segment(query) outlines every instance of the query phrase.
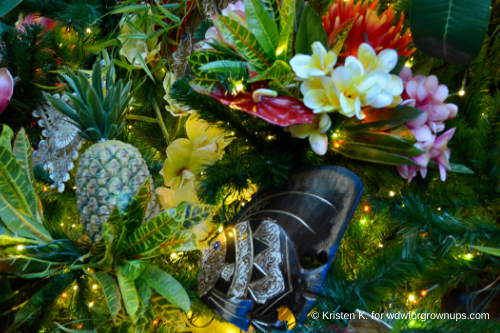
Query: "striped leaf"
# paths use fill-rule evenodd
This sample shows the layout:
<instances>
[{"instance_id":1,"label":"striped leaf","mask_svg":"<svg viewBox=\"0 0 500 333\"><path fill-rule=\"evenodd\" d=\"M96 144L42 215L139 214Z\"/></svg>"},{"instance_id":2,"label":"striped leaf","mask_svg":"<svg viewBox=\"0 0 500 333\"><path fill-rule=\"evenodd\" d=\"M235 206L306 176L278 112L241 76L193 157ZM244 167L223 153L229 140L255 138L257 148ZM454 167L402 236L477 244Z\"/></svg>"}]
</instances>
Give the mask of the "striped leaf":
<instances>
[{"instance_id":1,"label":"striped leaf","mask_svg":"<svg viewBox=\"0 0 500 333\"><path fill-rule=\"evenodd\" d=\"M151 288L146 281L140 277L135 280L136 287L142 304L144 308L145 307L150 303L152 292Z\"/></svg>"},{"instance_id":2,"label":"striped leaf","mask_svg":"<svg viewBox=\"0 0 500 333\"><path fill-rule=\"evenodd\" d=\"M34 176L34 172L32 166L32 149L28 138L25 130L26 129L22 128L18 133L13 145L13 149L12 152L14 156L21 165L23 169L27 175L34 189L36 186L36 184Z\"/></svg>"},{"instance_id":3,"label":"striped leaf","mask_svg":"<svg viewBox=\"0 0 500 333\"><path fill-rule=\"evenodd\" d=\"M91 274L98 282L103 292L109 309L114 321L116 320L116 317L121 308L120 296L120 292L118 287L114 279L109 275L105 273L100 272L98 273Z\"/></svg>"},{"instance_id":4,"label":"striped leaf","mask_svg":"<svg viewBox=\"0 0 500 333\"><path fill-rule=\"evenodd\" d=\"M127 246L125 252L127 257L131 257L139 254L144 255L148 254L156 250L162 243L176 232L181 226L183 219L182 212L178 213L175 208L162 212L154 218L144 224L136 230L128 237L126 242Z\"/></svg>"},{"instance_id":5,"label":"striped leaf","mask_svg":"<svg viewBox=\"0 0 500 333\"><path fill-rule=\"evenodd\" d=\"M166 272L159 268L153 265L149 265L141 275L141 278L145 280L151 287L153 289L173 305L177 306L186 312L189 312L190 308L190 300L184 288L179 282Z\"/></svg>"},{"instance_id":6,"label":"striped leaf","mask_svg":"<svg viewBox=\"0 0 500 333\"><path fill-rule=\"evenodd\" d=\"M11 142L14 136L14 134L12 130L9 126L5 125L2 125L2 131L0 135L0 146L1 146L11 151Z\"/></svg>"},{"instance_id":7,"label":"striped leaf","mask_svg":"<svg viewBox=\"0 0 500 333\"><path fill-rule=\"evenodd\" d=\"M279 4L277 0L260 0L260 3L264 8L276 26L279 26L280 22L280 9Z\"/></svg>"},{"instance_id":8,"label":"striped leaf","mask_svg":"<svg viewBox=\"0 0 500 333\"><path fill-rule=\"evenodd\" d=\"M216 79L211 80L199 79L197 78L190 82L190 86L196 91L202 93L209 94L213 92L221 83L220 80Z\"/></svg>"},{"instance_id":9,"label":"striped leaf","mask_svg":"<svg viewBox=\"0 0 500 333\"><path fill-rule=\"evenodd\" d=\"M282 60L288 63L293 56L293 33L294 15L291 15L287 20L280 34L279 42L276 51L276 60Z\"/></svg>"},{"instance_id":10,"label":"striped leaf","mask_svg":"<svg viewBox=\"0 0 500 333\"><path fill-rule=\"evenodd\" d=\"M182 226L185 229L190 229L195 226L209 219L215 210L214 206L202 204L183 203L177 207L177 211L182 214L183 213L184 220Z\"/></svg>"},{"instance_id":11,"label":"striped leaf","mask_svg":"<svg viewBox=\"0 0 500 333\"><path fill-rule=\"evenodd\" d=\"M272 60L260 45L254 35L243 26L236 21L224 16L219 15L216 19L215 24L219 32L223 37L226 40L233 46L239 54L249 62L260 68L266 68L271 66Z\"/></svg>"},{"instance_id":12,"label":"striped leaf","mask_svg":"<svg viewBox=\"0 0 500 333\"><path fill-rule=\"evenodd\" d=\"M281 19L279 23L280 25L280 35L285 30L285 26L286 26L290 16L295 18L295 14L296 10L295 11L296 0L284 0L282 1L281 12ZM292 22L292 26L293 27L294 22ZM293 28L292 28L292 32L293 32Z\"/></svg>"},{"instance_id":13,"label":"striped leaf","mask_svg":"<svg viewBox=\"0 0 500 333\"><path fill-rule=\"evenodd\" d=\"M271 59L274 59L276 49L278 46L279 38L279 34L276 22L269 14L259 0L245 0L244 3L246 19L250 30L266 53ZM277 7L276 0L269 0L268 5L271 6L270 10L273 10L271 2L275 2L277 13L271 12L273 14L279 14L279 10Z\"/></svg>"},{"instance_id":14,"label":"striped leaf","mask_svg":"<svg viewBox=\"0 0 500 333\"><path fill-rule=\"evenodd\" d=\"M1 234L3 235L0 235L0 247L10 247L19 245L32 244L38 244L38 242L30 239L25 238L13 237L6 235Z\"/></svg>"},{"instance_id":15,"label":"striped leaf","mask_svg":"<svg viewBox=\"0 0 500 333\"><path fill-rule=\"evenodd\" d=\"M272 67L267 69L260 74L248 80L248 82L254 82L266 80L273 80L268 84L274 89L280 90L282 88L290 84L295 76L292 69L286 62L281 60L277 60Z\"/></svg>"},{"instance_id":16,"label":"striped leaf","mask_svg":"<svg viewBox=\"0 0 500 333\"><path fill-rule=\"evenodd\" d=\"M153 309L157 316L167 323L168 326L174 328L176 331L185 330L186 326L185 321L184 323L182 312L176 307L171 304L164 298L158 293L154 292L152 295L151 301L153 306Z\"/></svg>"},{"instance_id":17,"label":"striped leaf","mask_svg":"<svg viewBox=\"0 0 500 333\"><path fill-rule=\"evenodd\" d=\"M130 260L132 261L123 260L123 265L121 269L121 273L131 280L134 281L139 277L146 267L148 263L148 261L142 260Z\"/></svg>"},{"instance_id":18,"label":"striped leaf","mask_svg":"<svg viewBox=\"0 0 500 333\"><path fill-rule=\"evenodd\" d=\"M136 322L137 318L136 314L139 307L139 300L137 291L134 282L126 277L126 276L122 274L120 269L117 269L117 277L124 303L128 314L134 323Z\"/></svg>"},{"instance_id":19,"label":"striped leaf","mask_svg":"<svg viewBox=\"0 0 500 333\"><path fill-rule=\"evenodd\" d=\"M217 61L224 60L225 58L220 52L208 51L200 51L194 53L188 57L188 62L191 68L195 74L198 78L208 78L208 74L206 74L204 70L200 69L201 66Z\"/></svg>"},{"instance_id":20,"label":"striped leaf","mask_svg":"<svg viewBox=\"0 0 500 333\"><path fill-rule=\"evenodd\" d=\"M409 158L400 155L387 152L377 149L369 147L353 144L346 143L337 148L333 150L347 157L368 162L375 163L390 165L419 165Z\"/></svg>"},{"instance_id":21,"label":"striped leaf","mask_svg":"<svg viewBox=\"0 0 500 333\"><path fill-rule=\"evenodd\" d=\"M200 248L196 238L195 234L189 230L178 230L174 235L164 242L160 248L157 251L158 254L162 254L181 251L190 251L199 250Z\"/></svg>"}]
</instances>

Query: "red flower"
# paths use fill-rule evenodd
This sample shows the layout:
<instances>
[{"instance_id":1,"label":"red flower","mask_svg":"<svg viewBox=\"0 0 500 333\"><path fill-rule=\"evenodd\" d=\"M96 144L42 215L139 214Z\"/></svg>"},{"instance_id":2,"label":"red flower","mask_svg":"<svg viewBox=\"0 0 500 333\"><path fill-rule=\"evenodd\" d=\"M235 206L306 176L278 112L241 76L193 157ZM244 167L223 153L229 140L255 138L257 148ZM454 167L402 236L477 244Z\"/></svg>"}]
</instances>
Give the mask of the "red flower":
<instances>
[{"instance_id":1,"label":"red flower","mask_svg":"<svg viewBox=\"0 0 500 333\"><path fill-rule=\"evenodd\" d=\"M378 0L373 1L369 6L367 0L359 1L353 9L353 0L345 2L342 0L337 0L332 5L327 16L323 17L324 26L328 36L329 42L333 43L338 33L345 29L349 24L353 23L344 44L346 50L340 56L357 56L359 45L366 42L365 37L365 32L369 44L374 48L377 53L385 49L393 49L398 50L398 55L404 55L408 58L415 50L415 48L407 49L412 40L409 30L403 31L404 14L401 14L400 20L393 26L395 15L395 11L392 5L383 13L378 17L377 10Z\"/></svg>"}]
</instances>

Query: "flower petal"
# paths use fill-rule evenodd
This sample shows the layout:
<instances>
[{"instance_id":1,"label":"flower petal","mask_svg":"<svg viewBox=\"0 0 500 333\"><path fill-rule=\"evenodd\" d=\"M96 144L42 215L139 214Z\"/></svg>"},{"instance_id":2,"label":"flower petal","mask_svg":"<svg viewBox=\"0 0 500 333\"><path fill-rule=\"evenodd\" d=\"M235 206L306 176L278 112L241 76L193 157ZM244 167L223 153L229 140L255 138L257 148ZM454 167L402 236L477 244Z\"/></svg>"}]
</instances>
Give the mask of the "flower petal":
<instances>
[{"instance_id":1,"label":"flower petal","mask_svg":"<svg viewBox=\"0 0 500 333\"><path fill-rule=\"evenodd\" d=\"M9 103L11 98L13 94L14 86L14 81L9 71L5 68L1 68L0 71L0 113L2 113L6 108Z\"/></svg>"},{"instance_id":2,"label":"flower petal","mask_svg":"<svg viewBox=\"0 0 500 333\"><path fill-rule=\"evenodd\" d=\"M395 50L391 49L385 49L378 54L376 64L376 69L378 69L382 70L386 72L389 72L393 70L397 64L398 60L398 54Z\"/></svg>"}]
</instances>

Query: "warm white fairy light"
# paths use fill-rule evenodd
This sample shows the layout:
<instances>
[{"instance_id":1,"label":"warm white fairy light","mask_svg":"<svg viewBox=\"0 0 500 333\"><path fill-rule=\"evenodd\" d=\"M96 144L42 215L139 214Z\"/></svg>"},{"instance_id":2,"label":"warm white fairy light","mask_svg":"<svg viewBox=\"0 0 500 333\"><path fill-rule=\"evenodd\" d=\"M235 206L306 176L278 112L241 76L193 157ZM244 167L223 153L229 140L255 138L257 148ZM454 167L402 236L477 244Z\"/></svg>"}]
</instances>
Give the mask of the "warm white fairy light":
<instances>
[{"instance_id":1,"label":"warm white fairy light","mask_svg":"<svg viewBox=\"0 0 500 333\"><path fill-rule=\"evenodd\" d=\"M132 125L129 125L128 128L131 129L132 127Z\"/></svg>"},{"instance_id":2,"label":"warm white fairy light","mask_svg":"<svg viewBox=\"0 0 500 333\"><path fill-rule=\"evenodd\" d=\"M88 29L87 27L86 32L90 34L92 31L89 27Z\"/></svg>"},{"instance_id":3,"label":"warm white fairy light","mask_svg":"<svg viewBox=\"0 0 500 333\"><path fill-rule=\"evenodd\" d=\"M75 186L72 188L76 190L76 186Z\"/></svg>"},{"instance_id":4,"label":"warm white fairy light","mask_svg":"<svg viewBox=\"0 0 500 333\"><path fill-rule=\"evenodd\" d=\"M171 254L171 258L175 258L177 256L177 252L176 254L175 252Z\"/></svg>"},{"instance_id":5,"label":"warm white fairy light","mask_svg":"<svg viewBox=\"0 0 500 333\"><path fill-rule=\"evenodd\" d=\"M78 288L79 287L75 285L73 288L73 290L77 290Z\"/></svg>"},{"instance_id":6,"label":"warm white fairy light","mask_svg":"<svg viewBox=\"0 0 500 333\"><path fill-rule=\"evenodd\" d=\"M470 253L469 252L466 256L466 258L471 259L472 258L472 254Z\"/></svg>"},{"instance_id":7,"label":"warm white fairy light","mask_svg":"<svg viewBox=\"0 0 500 333\"><path fill-rule=\"evenodd\" d=\"M366 222L365 219L363 219L359 222L364 223Z\"/></svg>"},{"instance_id":8,"label":"warm white fairy light","mask_svg":"<svg viewBox=\"0 0 500 333\"><path fill-rule=\"evenodd\" d=\"M334 132L333 137L338 137L338 135L339 134L335 133Z\"/></svg>"},{"instance_id":9,"label":"warm white fairy light","mask_svg":"<svg viewBox=\"0 0 500 333\"><path fill-rule=\"evenodd\" d=\"M224 231L223 230L223 228L221 225L218 230L220 232Z\"/></svg>"},{"instance_id":10,"label":"warm white fairy light","mask_svg":"<svg viewBox=\"0 0 500 333\"><path fill-rule=\"evenodd\" d=\"M22 251L20 250L24 250L22 249L24 248L23 245L18 245L17 248L17 250Z\"/></svg>"},{"instance_id":11,"label":"warm white fairy light","mask_svg":"<svg viewBox=\"0 0 500 333\"><path fill-rule=\"evenodd\" d=\"M245 202L243 202L242 201L241 206L245 206Z\"/></svg>"},{"instance_id":12,"label":"warm white fairy light","mask_svg":"<svg viewBox=\"0 0 500 333\"><path fill-rule=\"evenodd\" d=\"M60 226L63 227L64 225L64 223L61 223Z\"/></svg>"},{"instance_id":13,"label":"warm white fairy light","mask_svg":"<svg viewBox=\"0 0 500 333\"><path fill-rule=\"evenodd\" d=\"M409 301L413 302L415 300L415 296L413 295L409 295Z\"/></svg>"},{"instance_id":14,"label":"warm white fairy light","mask_svg":"<svg viewBox=\"0 0 500 333\"><path fill-rule=\"evenodd\" d=\"M382 248L385 246L383 244L379 244L379 247Z\"/></svg>"},{"instance_id":15,"label":"warm white fairy light","mask_svg":"<svg viewBox=\"0 0 500 333\"><path fill-rule=\"evenodd\" d=\"M231 131L231 135L234 136L235 134L234 130L232 133Z\"/></svg>"},{"instance_id":16,"label":"warm white fairy light","mask_svg":"<svg viewBox=\"0 0 500 333\"><path fill-rule=\"evenodd\" d=\"M463 89L461 89L458 94L460 95L458 96L464 96L465 94L465 90Z\"/></svg>"},{"instance_id":17,"label":"warm white fairy light","mask_svg":"<svg viewBox=\"0 0 500 333\"><path fill-rule=\"evenodd\" d=\"M77 226L74 224L73 223L72 228L75 228Z\"/></svg>"},{"instance_id":18,"label":"warm white fairy light","mask_svg":"<svg viewBox=\"0 0 500 333\"><path fill-rule=\"evenodd\" d=\"M395 196L395 192L394 191L390 191L389 194L391 197Z\"/></svg>"},{"instance_id":19,"label":"warm white fairy light","mask_svg":"<svg viewBox=\"0 0 500 333\"><path fill-rule=\"evenodd\" d=\"M440 211L441 211L441 207L438 207L437 210Z\"/></svg>"},{"instance_id":20,"label":"warm white fairy light","mask_svg":"<svg viewBox=\"0 0 500 333\"><path fill-rule=\"evenodd\" d=\"M98 285L97 287L97 284L95 284L91 287L94 289L97 289Z\"/></svg>"},{"instance_id":21,"label":"warm white fairy light","mask_svg":"<svg viewBox=\"0 0 500 333\"><path fill-rule=\"evenodd\" d=\"M94 301L92 301L89 303L89 307L92 307L94 305Z\"/></svg>"}]
</instances>

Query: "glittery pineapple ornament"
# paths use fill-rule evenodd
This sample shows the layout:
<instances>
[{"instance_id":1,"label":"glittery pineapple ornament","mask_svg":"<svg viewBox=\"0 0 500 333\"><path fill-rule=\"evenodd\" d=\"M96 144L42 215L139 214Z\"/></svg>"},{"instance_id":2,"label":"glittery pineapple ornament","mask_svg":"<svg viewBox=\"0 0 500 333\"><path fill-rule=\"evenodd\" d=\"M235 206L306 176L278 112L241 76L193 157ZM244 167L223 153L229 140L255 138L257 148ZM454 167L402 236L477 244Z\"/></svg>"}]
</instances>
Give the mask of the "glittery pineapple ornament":
<instances>
[{"instance_id":1,"label":"glittery pineapple ornament","mask_svg":"<svg viewBox=\"0 0 500 333\"><path fill-rule=\"evenodd\" d=\"M80 72L77 77L71 70L60 74L76 94L66 94L71 101L72 107L57 98L46 95L50 103L59 111L69 118L79 130L78 134L83 138L94 143L81 156L76 174L76 188L77 202L80 220L87 235L94 243L100 240L102 236L102 224L107 222L111 213L116 205L116 196L122 193L135 194L149 177L150 200L143 220L147 220L159 212L153 181L145 161L137 148L115 139L123 129L125 125L124 119L129 101L138 90L140 85L131 92L131 81L125 87L121 80L115 84L114 75L114 67L109 66L105 78L105 90L103 84L100 62L98 60L93 67L91 82Z\"/></svg>"}]
</instances>

